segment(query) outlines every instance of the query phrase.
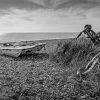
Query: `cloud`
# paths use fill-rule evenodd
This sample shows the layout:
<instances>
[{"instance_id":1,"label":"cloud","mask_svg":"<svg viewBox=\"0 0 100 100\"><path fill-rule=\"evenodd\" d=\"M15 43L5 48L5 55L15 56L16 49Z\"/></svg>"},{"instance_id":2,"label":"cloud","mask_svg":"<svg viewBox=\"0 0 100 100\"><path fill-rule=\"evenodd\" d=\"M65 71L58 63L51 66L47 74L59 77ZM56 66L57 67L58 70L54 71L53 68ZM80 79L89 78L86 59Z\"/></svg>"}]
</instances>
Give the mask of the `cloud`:
<instances>
[{"instance_id":1,"label":"cloud","mask_svg":"<svg viewBox=\"0 0 100 100\"><path fill-rule=\"evenodd\" d=\"M48 8L55 8L61 4L67 3L68 2L73 0L27 0L35 3L36 3Z\"/></svg>"},{"instance_id":2,"label":"cloud","mask_svg":"<svg viewBox=\"0 0 100 100\"><path fill-rule=\"evenodd\" d=\"M100 2L100 0L87 0L89 1L96 2Z\"/></svg>"},{"instance_id":3,"label":"cloud","mask_svg":"<svg viewBox=\"0 0 100 100\"><path fill-rule=\"evenodd\" d=\"M27 0L33 2L34 2L41 5L45 6L50 6L48 5L54 6L56 6L62 3L70 1L71 0ZM47 5L46 5L46 4L47 4Z\"/></svg>"},{"instance_id":4,"label":"cloud","mask_svg":"<svg viewBox=\"0 0 100 100\"><path fill-rule=\"evenodd\" d=\"M33 2L40 5L45 6L45 1L43 0L27 0Z\"/></svg>"},{"instance_id":5,"label":"cloud","mask_svg":"<svg viewBox=\"0 0 100 100\"><path fill-rule=\"evenodd\" d=\"M3 20L3 22L7 22L7 20L11 22L16 22L16 20L21 19L19 20L32 21L36 21L42 23L40 22L44 22L45 24L45 20L49 22L49 20L47 19L54 18L52 19L51 20L55 19L56 20L63 17L64 19L65 17L65 19L70 17L71 19L72 17L75 18L79 17L77 16L78 14L81 19L81 15L80 17L79 13L84 13L84 10L80 9L74 10L71 8L70 8L67 10L56 10L56 11L52 9L44 9L34 10L36 11L31 10L21 9L12 8L7 11L4 11L8 13L4 15L6 16L2 16L1 19L6 19L5 21Z\"/></svg>"},{"instance_id":6,"label":"cloud","mask_svg":"<svg viewBox=\"0 0 100 100\"><path fill-rule=\"evenodd\" d=\"M59 5L67 2L71 0L51 0L52 6L55 7Z\"/></svg>"},{"instance_id":7,"label":"cloud","mask_svg":"<svg viewBox=\"0 0 100 100\"><path fill-rule=\"evenodd\" d=\"M41 3L39 2L41 1L37 2L39 0L35 0L35 2L32 2L28 0L0 0L0 10L7 10L11 8L12 7L20 9L35 9L33 10L44 8L43 4Z\"/></svg>"},{"instance_id":8,"label":"cloud","mask_svg":"<svg viewBox=\"0 0 100 100\"><path fill-rule=\"evenodd\" d=\"M92 8L86 11L86 16L89 18L94 18L95 19L100 18L100 7L94 7L96 8Z\"/></svg>"},{"instance_id":9,"label":"cloud","mask_svg":"<svg viewBox=\"0 0 100 100\"><path fill-rule=\"evenodd\" d=\"M49 9L64 8L72 7L76 6L80 6L80 7L84 5L84 9L85 7L88 8L88 6L91 7L89 6L93 7L93 5L97 6L95 5L100 5L99 0L0 0L0 9L9 9L11 7L15 7L19 9L24 9L22 8L27 9L36 9L40 8L38 9L44 8L42 9L47 8L48 9L49 7Z\"/></svg>"},{"instance_id":10,"label":"cloud","mask_svg":"<svg viewBox=\"0 0 100 100\"><path fill-rule=\"evenodd\" d=\"M80 31L82 30L84 25L88 23L92 25L96 31L99 31L100 15L100 7L95 4L99 4L99 0L94 1L92 0L21 0L21 2L15 0L17 2L16 6L12 6L11 5L9 10L9 8L5 10L0 9L0 35L3 31L3 33L14 32L53 32L51 31L58 32L76 31ZM34 9L35 4L36 5L40 5L39 7L37 6L35 7L38 8L40 9ZM18 6L20 3L22 8L18 8ZM33 8L29 9L30 7L30 3ZM28 8L25 6L29 3ZM59 4L60 6L62 8L59 8ZM60 9L55 9L57 7ZM0 4L2 5L1 1ZM8 0L11 1L13 0ZM15 5L15 1L14 4ZM65 9L62 9L63 8Z\"/></svg>"},{"instance_id":11,"label":"cloud","mask_svg":"<svg viewBox=\"0 0 100 100\"><path fill-rule=\"evenodd\" d=\"M7 14L1 16L0 19L0 31L5 32L32 32L41 31L39 32L44 31L65 31L66 27L66 23L70 25L69 26L67 25L69 27L73 20L77 19L77 17L71 17L69 16L74 16L74 12L72 15L69 9L66 14L65 12L61 10L55 11L51 9L43 9L32 11L34 10L30 10L20 9L12 8L7 11L5 11L5 13L7 12ZM73 18L71 21L70 18ZM61 16L63 16L63 20L62 18Z\"/></svg>"},{"instance_id":12,"label":"cloud","mask_svg":"<svg viewBox=\"0 0 100 100\"><path fill-rule=\"evenodd\" d=\"M98 17L100 13L99 12L100 8L98 7L93 8L88 10L86 10L82 8L73 9L73 7L68 8L70 9L64 9L66 10L60 9L56 10L52 9L47 9L29 10L24 9L10 8L9 10L5 10L1 11L5 14L1 15L0 16L0 32L6 32L4 33L13 32L65 32L80 31L82 30L84 25L88 23L93 25L95 28L97 32L99 29L100 18Z\"/></svg>"}]
</instances>

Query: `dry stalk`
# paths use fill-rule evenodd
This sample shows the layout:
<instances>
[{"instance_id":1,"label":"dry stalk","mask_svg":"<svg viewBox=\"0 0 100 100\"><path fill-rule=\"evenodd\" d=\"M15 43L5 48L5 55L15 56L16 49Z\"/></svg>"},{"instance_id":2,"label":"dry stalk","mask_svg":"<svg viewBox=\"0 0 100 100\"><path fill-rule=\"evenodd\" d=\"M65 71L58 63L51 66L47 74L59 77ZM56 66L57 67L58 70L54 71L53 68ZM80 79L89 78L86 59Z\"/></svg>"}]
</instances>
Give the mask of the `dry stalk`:
<instances>
[{"instance_id":1,"label":"dry stalk","mask_svg":"<svg viewBox=\"0 0 100 100\"><path fill-rule=\"evenodd\" d=\"M97 62L100 58L100 52L98 53L93 57L91 61L89 61L89 62L86 66L86 67L78 70L77 73L78 74L85 74L91 71Z\"/></svg>"}]
</instances>

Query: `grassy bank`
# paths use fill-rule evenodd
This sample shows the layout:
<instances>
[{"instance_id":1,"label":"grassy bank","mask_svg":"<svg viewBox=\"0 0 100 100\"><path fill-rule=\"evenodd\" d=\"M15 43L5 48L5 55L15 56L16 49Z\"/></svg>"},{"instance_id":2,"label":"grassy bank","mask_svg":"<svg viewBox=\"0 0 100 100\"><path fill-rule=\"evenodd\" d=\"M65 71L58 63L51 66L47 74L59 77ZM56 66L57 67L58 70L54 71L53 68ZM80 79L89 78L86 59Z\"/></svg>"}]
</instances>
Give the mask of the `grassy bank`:
<instances>
[{"instance_id":1,"label":"grassy bank","mask_svg":"<svg viewBox=\"0 0 100 100\"><path fill-rule=\"evenodd\" d=\"M100 98L100 72L99 61L96 65L87 75L83 77L85 81L82 82L78 81L79 79L76 74L77 70L82 67L85 67L87 63L91 60L94 55L99 52L99 48L98 46L94 46L89 40L83 38L81 39L58 40L44 41L41 42L47 42L46 49L42 49L39 53L32 55L27 56L23 55L17 58L14 58L6 56L0 56L0 99L3 100L99 100Z\"/></svg>"}]
</instances>

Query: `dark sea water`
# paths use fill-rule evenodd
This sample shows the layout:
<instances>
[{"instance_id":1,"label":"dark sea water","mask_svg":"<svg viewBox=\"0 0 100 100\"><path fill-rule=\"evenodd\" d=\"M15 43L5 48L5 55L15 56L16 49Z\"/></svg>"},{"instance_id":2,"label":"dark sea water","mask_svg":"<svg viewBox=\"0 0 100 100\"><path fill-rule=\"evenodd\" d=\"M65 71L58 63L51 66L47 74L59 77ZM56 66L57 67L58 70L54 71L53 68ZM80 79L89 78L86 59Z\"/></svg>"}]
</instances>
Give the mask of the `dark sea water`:
<instances>
[{"instance_id":1,"label":"dark sea water","mask_svg":"<svg viewBox=\"0 0 100 100\"><path fill-rule=\"evenodd\" d=\"M64 32L60 33L62 32L58 33L52 33L54 32L50 33L9 33L3 36L3 37L0 41L1 42L15 41L27 41L31 40L29 41L42 40L55 39L62 39L73 38L77 36L77 33L62 33Z\"/></svg>"}]
</instances>

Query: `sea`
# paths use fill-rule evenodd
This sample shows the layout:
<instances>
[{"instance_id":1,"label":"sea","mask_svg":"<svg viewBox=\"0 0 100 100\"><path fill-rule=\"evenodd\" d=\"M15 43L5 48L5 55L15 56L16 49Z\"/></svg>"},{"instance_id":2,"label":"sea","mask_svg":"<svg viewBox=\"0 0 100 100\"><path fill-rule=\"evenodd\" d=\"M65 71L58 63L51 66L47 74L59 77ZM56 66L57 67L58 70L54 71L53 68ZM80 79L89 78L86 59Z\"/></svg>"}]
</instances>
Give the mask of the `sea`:
<instances>
[{"instance_id":1,"label":"sea","mask_svg":"<svg viewBox=\"0 0 100 100\"><path fill-rule=\"evenodd\" d=\"M74 38L78 35L77 34L76 32L71 32L73 33L69 32L64 33L66 32L62 32L56 33L58 32L54 32L48 33L50 32L45 33L39 32L41 33L8 33L2 36L1 37L0 42L10 42L25 41L29 41L44 40L59 39L63 39Z\"/></svg>"}]
</instances>

